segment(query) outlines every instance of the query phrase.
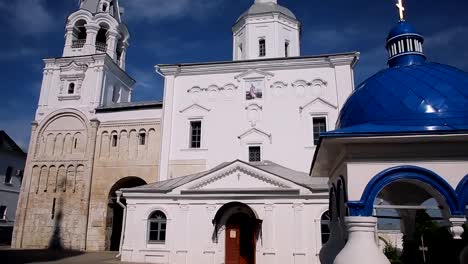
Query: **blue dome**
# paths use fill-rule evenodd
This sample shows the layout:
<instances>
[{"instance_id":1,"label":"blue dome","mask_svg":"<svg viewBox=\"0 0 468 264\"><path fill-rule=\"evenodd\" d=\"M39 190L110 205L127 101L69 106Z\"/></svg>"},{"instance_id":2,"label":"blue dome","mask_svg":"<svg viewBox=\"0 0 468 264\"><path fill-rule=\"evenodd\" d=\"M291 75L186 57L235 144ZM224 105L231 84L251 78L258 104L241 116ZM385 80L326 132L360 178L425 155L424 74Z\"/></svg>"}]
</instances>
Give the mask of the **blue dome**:
<instances>
[{"instance_id":1,"label":"blue dome","mask_svg":"<svg viewBox=\"0 0 468 264\"><path fill-rule=\"evenodd\" d=\"M407 35L411 34L412 35L416 35L421 36L412 25L411 25L407 22L403 20L401 21L399 21L397 25L391 30L387 38L387 41L395 37L397 37L403 35Z\"/></svg>"},{"instance_id":2,"label":"blue dome","mask_svg":"<svg viewBox=\"0 0 468 264\"><path fill-rule=\"evenodd\" d=\"M403 132L414 132L446 130L468 130L468 73L450 66L434 63L424 63L407 66L389 68L381 71L362 83L350 97L342 109L337 126L337 130L331 133L370 133Z\"/></svg>"}]
</instances>

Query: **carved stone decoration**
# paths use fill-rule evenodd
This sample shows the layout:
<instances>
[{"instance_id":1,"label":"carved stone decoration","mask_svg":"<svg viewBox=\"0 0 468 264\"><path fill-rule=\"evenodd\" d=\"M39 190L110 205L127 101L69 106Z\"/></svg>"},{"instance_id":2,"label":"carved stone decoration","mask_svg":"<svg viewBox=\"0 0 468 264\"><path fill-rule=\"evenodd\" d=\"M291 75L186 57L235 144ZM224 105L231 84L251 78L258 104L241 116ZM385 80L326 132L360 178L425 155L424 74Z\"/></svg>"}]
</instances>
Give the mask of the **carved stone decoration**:
<instances>
[{"instance_id":1,"label":"carved stone decoration","mask_svg":"<svg viewBox=\"0 0 468 264\"><path fill-rule=\"evenodd\" d=\"M247 111L247 118L250 123L252 127L255 127L262 117L262 113L263 107L257 104L250 104L245 108Z\"/></svg>"},{"instance_id":2,"label":"carved stone decoration","mask_svg":"<svg viewBox=\"0 0 468 264\"><path fill-rule=\"evenodd\" d=\"M195 103L199 101L202 94L204 90L198 86L195 86L187 90L187 94L188 92L193 102L195 102Z\"/></svg>"},{"instance_id":3,"label":"carved stone decoration","mask_svg":"<svg viewBox=\"0 0 468 264\"><path fill-rule=\"evenodd\" d=\"M218 86L214 85L211 85L206 89L208 94L208 99L211 100L215 100L218 93L219 93L220 89Z\"/></svg>"},{"instance_id":4,"label":"carved stone decoration","mask_svg":"<svg viewBox=\"0 0 468 264\"><path fill-rule=\"evenodd\" d=\"M303 80L296 80L292 85L293 89L294 88L296 96L301 97L305 95L308 87L310 86L310 83L307 82Z\"/></svg>"},{"instance_id":5,"label":"carved stone decoration","mask_svg":"<svg viewBox=\"0 0 468 264\"><path fill-rule=\"evenodd\" d=\"M224 96L229 99L235 96L235 92L238 88L239 87L231 83L228 83L222 88Z\"/></svg>"},{"instance_id":6,"label":"carved stone decoration","mask_svg":"<svg viewBox=\"0 0 468 264\"><path fill-rule=\"evenodd\" d=\"M281 81L276 81L278 82L274 82L270 87L272 90L272 94L275 96L280 96L284 94L285 90L285 89L289 85Z\"/></svg>"},{"instance_id":7,"label":"carved stone decoration","mask_svg":"<svg viewBox=\"0 0 468 264\"><path fill-rule=\"evenodd\" d=\"M60 81L61 79L59 94L59 100L76 100L80 98L82 84L85 77L85 74L89 66L85 64L79 64L73 61L68 64L64 65L60 67ZM71 95L66 92L67 87L73 83L74 87L74 91Z\"/></svg>"},{"instance_id":8,"label":"carved stone decoration","mask_svg":"<svg viewBox=\"0 0 468 264\"><path fill-rule=\"evenodd\" d=\"M311 82L311 95L314 97L319 97L323 95L323 91L325 87L326 89L327 83L327 82L321 79L316 79Z\"/></svg>"}]
</instances>

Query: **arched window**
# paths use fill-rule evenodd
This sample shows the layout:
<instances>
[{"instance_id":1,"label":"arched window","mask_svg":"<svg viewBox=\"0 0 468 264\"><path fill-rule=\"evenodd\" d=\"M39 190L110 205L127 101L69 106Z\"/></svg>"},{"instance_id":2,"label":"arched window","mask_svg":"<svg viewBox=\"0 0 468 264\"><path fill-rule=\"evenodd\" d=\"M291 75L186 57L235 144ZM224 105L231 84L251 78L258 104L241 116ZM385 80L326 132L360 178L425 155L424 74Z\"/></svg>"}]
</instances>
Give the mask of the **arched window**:
<instances>
[{"instance_id":1,"label":"arched window","mask_svg":"<svg viewBox=\"0 0 468 264\"><path fill-rule=\"evenodd\" d=\"M328 241L330 237L330 228L329 226L331 218L330 213L331 212L327 211L322 215L321 220L321 236L322 244L326 244Z\"/></svg>"},{"instance_id":2,"label":"arched window","mask_svg":"<svg viewBox=\"0 0 468 264\"><path fill-rule=\"evenodd\" d=\"M102 6L102 10L103 12L107 12L108 8L107 4L105 2Z\"/></svg>"},{"instance_id":3,"label":"arched window","mask_svg":"<svg viewBox=\"0 0 468 264\"><path fill-rule=\"evenodd\" d=\"M167 220L166 216L163 212L159 211L154 211L150 216L148 220L148 243L165 243L166 237L166 228Z\"/></svg>"},{"instance_id":4,"label":"arched window","mask_svg":"<svg viewBox=\"0 0 468 264\"><path fill-rule=\"evenodd\" d=\"M74 83L70 83L68 87L68 94L74 94L75 90L75 85Z\"/></svg>"},{"instance_id":5,"label":"arched window","mask_svg":"<svg viewBox=\"0 0 468 264\"><path fill-rule=\"evenodd\" d=\"M96 51L102 52L106 52L107 50L107 35L109 27L109 26L103 23L101 25L100 23L100 28L97 34L96 39L95 45L96 47Z\"/></svg>"},{"instance_id":6,"label":"arched window","mask_svg":"<svg viewBox=\"0 0 468 264\"><path fill-rule=\"evenodd\" d=\"M73 31L73 35L72 48L83 48L86 42L87 37L87 33L86 26L87 22L84 20L80 20L76 22Z\"/></svg>"},{"instance_id":7,"label":"arched window","mask_svg":"<svg viewBox=\"0 0 468 264\"><path fill-rule=\"evenodd\" d=\"M113 87L112 98L112 102L114 103L118 103L120 99L120 89L117 87Z\"/></svg>"}]
</instances>

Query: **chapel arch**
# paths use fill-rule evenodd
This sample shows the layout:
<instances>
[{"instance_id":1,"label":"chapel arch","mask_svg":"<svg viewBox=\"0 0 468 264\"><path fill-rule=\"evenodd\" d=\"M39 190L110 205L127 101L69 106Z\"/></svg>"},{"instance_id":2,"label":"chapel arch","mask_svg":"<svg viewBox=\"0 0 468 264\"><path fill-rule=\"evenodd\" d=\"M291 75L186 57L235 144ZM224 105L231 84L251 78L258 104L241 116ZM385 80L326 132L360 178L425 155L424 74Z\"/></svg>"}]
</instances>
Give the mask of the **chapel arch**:
<instances>
[{"instance_id":1,"label":"chapel arch","mask_svg":"<svg viewBox=\"0 0 468 264\"><path fill-rule=\"evenodd\" d=\"M237 263L254 264L256 260L256 247L257 241L261 232L261 228L262 220L259 220L254 210L249 206L243 203L237 202L232 202L224 205L218 210L213 220L214 231L212 239L217 242L219 233L224 229L225 263Z\"/></svg>"},{"instance_id":2,"label":"chapel arch","mask_svg":"<svg viewBox=\"0 0 468 264\"><path fill-rule=\"evenodd\" d=\"M107 250L118 251L120 247L123 223L123 209L117 202L117 197L116 192L120 189L127 188L131 188L147 184L146 181L138 177L130 176L121 179L114 184L110 189L108 195L108 202L107 219L106 246ZM120 202L126 204L125 198L121 197Z\"/></svg>"}]
</instances>

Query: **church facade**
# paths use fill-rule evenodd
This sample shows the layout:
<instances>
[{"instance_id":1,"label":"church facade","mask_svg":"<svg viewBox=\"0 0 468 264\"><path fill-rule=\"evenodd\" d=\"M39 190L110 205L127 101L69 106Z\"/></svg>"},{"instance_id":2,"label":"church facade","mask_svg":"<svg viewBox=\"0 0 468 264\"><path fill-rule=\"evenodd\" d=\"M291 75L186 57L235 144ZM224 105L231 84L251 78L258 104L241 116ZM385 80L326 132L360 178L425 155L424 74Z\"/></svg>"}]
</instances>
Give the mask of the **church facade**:
<instances>
[{"instance_id":1,"label":"church facade","mask_svg":"<svg viewBox=\"0 0 468 264\"><path fill-rule=\"evenodd\" d=\"M357 52L302 57L300 49L301 23L290 10L278 4L276 0L255 0L252 6L237 19L233 27L233 61L172 64L157 64L154 70L164 78L164 98L162 102L131 102L134 81L124 70L130 35L122 19L122 11L117 0L81 0L79 10L68 16L63 57L45 59L44 76L26 164L13 237L13 248L60 248L91 251L116 250L123 261L157 263L320 263L324 264L389 263L375 243L378 205L397 210L407 245L418 245L414 233L415 210L424 209L428 198L436 202L454 238L460 239L466 219L465 207L468 202L466 151L467 112L466 73L448 66L427 62L423 50L424 39L402 17L387 39L389 66L355 89L353 71L360 57Z\"/></svg>"}]
</instances>

